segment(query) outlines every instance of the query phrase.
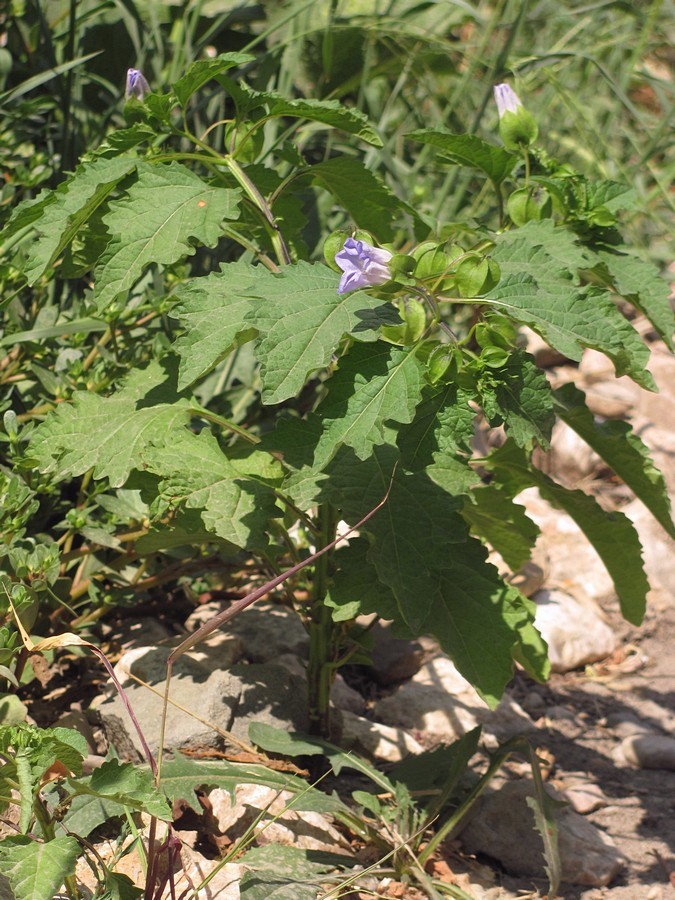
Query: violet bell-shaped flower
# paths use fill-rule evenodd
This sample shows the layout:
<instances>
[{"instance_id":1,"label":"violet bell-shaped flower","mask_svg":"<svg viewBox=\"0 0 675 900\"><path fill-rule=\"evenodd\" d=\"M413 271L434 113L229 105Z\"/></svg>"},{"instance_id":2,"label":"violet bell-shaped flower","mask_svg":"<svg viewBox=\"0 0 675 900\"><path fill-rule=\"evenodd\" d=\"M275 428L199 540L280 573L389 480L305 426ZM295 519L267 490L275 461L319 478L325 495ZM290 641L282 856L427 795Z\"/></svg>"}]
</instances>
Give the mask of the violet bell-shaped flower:
<instances>
[{"instance_id":1,"label":"violet bell-shaped flower","mask_svg":"<svg viewBox=\"0 0 675 900\"><path fill-rule=\"evenodd\" d=\"M522 104L518 96L509 85L505 83L494 85L493 91L500 120L506 112L517 113Z\"/></svg>"},{"instance_id":2,"label":"violet bell-shaped flower","mask_svg":"<svg viewBox=\"0 0 675 900\"><path fill-rule=\"evenodd\" d=\"M335 256L335 261L343 272L338 288L339 294L367 287L384 284L393 277L388 265L394 254L384 249L374 247L363 241L350 237L345 240L343 247Z\"/></svg>"},{"instance_id":3,"label":"violet bell-shaped flower","mask_svg":"<svg viewBox=\"0 0 675 900\"><path fill-rule=\"evenodd\" d=\"M150 86L140 70L133 68L128 68L127 73L125 95L125 99L135 98L142 101L146 93L150 92Z\"/></svg>"}]
</instances>

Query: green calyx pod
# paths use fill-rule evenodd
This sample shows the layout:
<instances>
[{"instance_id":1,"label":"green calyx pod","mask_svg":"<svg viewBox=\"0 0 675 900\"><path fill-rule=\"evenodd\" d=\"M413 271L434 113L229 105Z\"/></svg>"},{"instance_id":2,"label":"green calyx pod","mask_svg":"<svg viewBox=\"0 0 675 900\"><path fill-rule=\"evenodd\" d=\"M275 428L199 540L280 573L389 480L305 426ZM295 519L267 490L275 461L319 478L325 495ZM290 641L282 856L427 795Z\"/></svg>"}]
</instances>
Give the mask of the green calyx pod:
<instances>
[{"instance_id":1,"label":"green calyx pod","mask_svg":"<svg viewBox=\"0 0 675 900\"><path fill-rule=\"evenodd\" d=\"M604 206L599 206L591 210L586 217L589 224L601 227L610 227L616 224L617 220L613 213Z\"/></svg>"},{"instance_id":2,"label":"green calyx pod","mask_svg":"<svg viewBox=\"0 0 675 900\"><path fill-rule=\"evenodd\" d=\"M552 211L552 198L545 189L520 188L510 195L507 202L508 214L515 225L520 226L531 220L538 221L544 218L550 218Z\"/></svg>"},{"instance_id":3,"label":"green calyx pod","mask_svg":"<svg viewBox=\"0 0 675 900\"><path fill-rule=\"evenodd\" d=\"M416 261L416 265L414 271L416 277L420 279L438 277L447 273L450 267L450 260L446 253L436 243L428 241L421 244L413 251L412 256Z\"/></svg>"},{"instance_id":4,"label":"green calyx pod","mask_svg":"<svg viewBox=\"0 0 675 900\"><path fill-rule=\"evenodd\" d=\"M507 110L500 116L499 127L499 134L506 148L513 151L518 151L531 145L536 139L538 135L538 125L533 115L520 105L516 111Z\"/></svg>"},{"instance_id":5,"label":"green calyx pod","mask_svg":"<svg viewBox=\"0 0 675 900\"><path fill-rule=\"evenodd\" d=\"M442 380L449 381L454 380L457 374L461 361L461 352L458 348L445 344L438 344L430 353L427 363L427 373L429 381L433 384L435 384Z\"/></svg>"},{"instance_id":6,"label":"green calyx pod","mask_svg":"<svg viewBox=\"0 0 675 900\"><path fill-rule=\"evenodd\" d=\"M381 333L383 338L391 343L403 346L409 346L420 340L427 326L426 310L422 302L414 298L406 298L397 304L402 321L400 325L382 326Z\"/></svg>"},{"instance_id":7,"label":"green calyx pod","mask_svg":"<svg viewBox=\"0 0 675 900\"><path fill-rule=\"evenodd\" d=\"M415 270L416 262L414 258L406 254L395 253L392 257L388 264L390 271L395 278L398 274L409 275Z\"/></svg>"},{"instance_id":8,"label":"green calyx pod","mask_svg":"<svg viewBox=\"0 0 675 900\"><path fill-rule=\"evenodd\" d=\"M508 360L509 356L508 352L503 348L495 346L489 346L484 349L480 357L480 361L483 366L496 369L503 367Z\"/></svg>"},{"instance_id":9,"label":"green calyx pod","mask_svg":"<svg viewBox=\"0 0 675 900\"><path fill-rule=\"evenodd\" d=\"M338 229L327 236L324 242L323 249L323 253L326 264L333 270L337 272L341 272L340 268L335 262L335 255L341 250L344 243L350 233L348 229Z\"/></svg>"},{"instance_id":10,"label":"green calyx pod","mask_svg":"<svg viewBox=\"0 0 675 900\"><path fill-rule=\"evenodd\" d=\"M472 255L467 257L458 265L456 275L456 283L461 297L467 298L477 297L488 292L497 284L500 278L500 270L498 265L494 260L478 255Z\"/></svg>"}]
</instances>

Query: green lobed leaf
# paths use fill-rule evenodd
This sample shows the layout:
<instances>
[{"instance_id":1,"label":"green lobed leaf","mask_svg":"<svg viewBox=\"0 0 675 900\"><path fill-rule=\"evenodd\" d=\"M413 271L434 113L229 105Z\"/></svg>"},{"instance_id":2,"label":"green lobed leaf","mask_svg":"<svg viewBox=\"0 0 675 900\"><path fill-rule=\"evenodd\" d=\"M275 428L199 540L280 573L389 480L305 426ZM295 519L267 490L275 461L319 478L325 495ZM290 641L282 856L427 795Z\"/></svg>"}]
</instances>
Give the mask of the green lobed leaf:
<instances>
[{"instance_id":1,"label":"green lobed leaf","mask_svg":"<svg viewBox=\"0 0 675 900\"><path fill-rule=\"evenodd\" d=\"M245 870L239 885L241 900L316 900L322 885L325 881L321 876L335 869L339 861L348 867L352 861L347 855L341 861L336 855L275 844L250 850L239 860Z\"/></svg>"},{"instance_id":2,"label":"green lobed leaf","mask_svg":"<svg viewBox=\"0 0 675 900\"><path fill-rule=\"evenodd\" d=\"M412 421L415 409L421 398L424 385L424 366L413 347L399 348L378 340L375 344L355 344L340 361L337 373L328 382L328 394L317 410L323 427L314 453L314 467L324 467L341 444L352 447L359 459L366 459L375 445L395 442L396 434L391 425L395 423L408 423Z\"/></svg>"},{"instance_id":3,"label":"green lobed leaf","mask_svg":"<svg viewBox=\"0 0 675 900\"><path fill-rule=\"evenodd\" d=\"M373 233L381 241L391 240L393 236L393 221L401 206L398 199L381 180L360 161L353 157L341 156L332 158L311 167L306 174L310 176L313 182L323 185L349 214L356 225Z\"/></svg>"},{"instance_id":4,"label":"green lobed leaf","mask_svg":"<svg viewBox=\"0 0 675 900\"><path fill-rule=\"evenodd\" d=\"M662 339L671 350L675 349L673 338L675 330L675 316L670 297L669 285L661 276L656 266L629 253L612 250L599 250L596 255L607 269L617 292L628 300L649 319Z\"/></svg>"},{"instance_id":5,"label":"green lobed leaf","mask_svg":"<svg viewBox=\"0 0 675 900\"><path fill-rule=\"evenodd\" d=\"M308 375L328 365L343 335L352 334L361 341L376 340L378 326L398 318L392 305L359 291L341 295L337 294L338 277L325 266L301 262L296 265L286 267L280 275L262 273L247 291L247 296L256 300L247 316L250 325L259 331L258 352L261 365L260 375L263 384L262 399L264 404L274 404L296 396L304 386Z\"/></svg>"},{"instance_id":6,"label":"green lobed leaf","mask_svg":"<svg viewBox=\"0 0 675 900\"><path fill-rule=\"evenodd\" d=\"M655 389L653 378L645 367L650 352L637 333L618 310L605 291L587 287L576 287L568 270L560 267L542 247L533 246L526 240L513 240L495 247L493 257L502 269L502 278L497 286L486 295L485 302L535 330L553 347L573 360L580 360L585 346L604 352L613 362L618 375L628 374L639 384L651 390Z\"/></svg>"},{"instance_id":7,"label":"green lobed leaf","mask_svg":"<svg viewBox=\"0 0 675 900\"><path fill-rule=\"evenodd\" d=\"M143 895L144 891L136 886L127 874L113 872L106 870L104 874L104 883L105 893L102 895L101 900L135 900Z\"/></svg>"},{"instance_id":8,"label":"green lobed leaf","mask_svg":"<svg viewBox=\"0 0 675 900\"><path fill-rule=\"evenodd\" d=\"M316 736L290 732L262 723L253 723L249 727L249 736L252 742L266 751L289 757L321 754L328 760L335 775L339 775L343 769L352 769L361 773L386 791L393 791L394 786L388 778L374 766L350 751L346 751Z\"/></svg>"},{"instance_id":9,"label":"green lobed leaf","mask_svg":"<svg viewBox=\"0 0 675 900\"><path fill-rule=\"evenodd\" d=\"M414 634L433 634L461 672L493 706L497 703L512 674L512 653L525 640L528 668L541 677L545 672L545 655L532 627L533 610L519 593L502 582L495 568L486 563L487 550L467 533L467 527L460 515L461 498L451 497L424 472L410 473L397 469L391 478L398 457L392 446L374 447L369 459L359 462L352 453L343 451L330 466L328 479L322 487L322 495L340 508L347 521L354 521L378 503L391 485L386 505L366 526L374 538L368 557L380 579L395 595L400 616Z\"/></svg>"},{"instance_id":10,"label":"green lobed leaf","mask_svg":"<svg viewBox=\"0 0 675 900\"><path fill-rule=\"evenodd\" d=\"M410 792L429 792L436 788L427 804L440 808L433 794L441 790L446 798L450 797L458 786L461 779L465 776L470 760L478 750L481 733L481 726L477 726L448 745L443 745L416 755L409 755L390 770L389 775L391 781L404 784Z\"/></svg>"},{"instance_id":11,"label":"green lobed leaf","mask_svg":"<svg viewBox=\"0 0 675 900\"><path fill-rule=\"evenodd\" d=\"M360 615L376 614L384 619L393 620L397 618L398 610L395 596L389 588L379 580L376 572L367 557L370 549L369 541L364 538L350 538L348 545L338 547L332 557L333 568L329 588L324 601L327 606L333 610L332 615L333 621L348 621Z\"/></svg>"},{"instance_id":12,"label":"green lobed leaf","mask_svg":"<svg viewBox=\"0 0 675 900\"><path fill-rule=\"evenodd\" d=\"M240 67L250 62L254 61L255 57L246 53L231 52L219 54L215 59L199 59L192 62L185 73L173 86L173 90L181 106L185 108L190 97L206 83L214 77L235 67Z\"/></svg>"},{"instance_id":13,"label":"green lobed leaf","mask_svg":"<svg viewBox=\"0 0 675 900\"><path fill-rule=\"evenodd\" d=\"M483 172L497 186L510 174L519 158L505 149L490 144L473 134L452 134L438 130L423 129L405 135L410 139L432 146L438 153L441 159L450 163L476 169Z\"/></svg>"},{"instance_id":14,"label":"green lobed leaf","mask_svg":"<svg viewBox=\"0 0 675 900\"><path fill-rule=\"evenodd\" d=\"M299 509L306 510L316 505L320 490L320 485L329 477L313 464L314 453L321 431L322 425L319 417L310 415L306 420L295 417L279 417L275 430L263 435L260 447L282 458L286 472L281 490Z\"/></svg>"},{"instance_id":15,"label":"green lobed leaf","mask_svg":"<svg viewBox=\"0 0 675 900\"><path fill-rule=\"evenodd\" d=\"M2 872L10 884L15 900L51 900L57 893L65 878L74 874L76 861L80 853L80 844L74 837L60 835L53 840L43 843L25 836L13 836L4 838L0 843L0 860Z\"/></svg>"},{"instance_id":16,"label":"green lobed leaf","mask_svg":"<svg viewBox=\"0 0 675 900\"><path fill-rule=\"evenodd\" d=\"M344 106L335 100L296 99L290 100L275 92L270 91L258 92L242 82L236 83L224 75L217 78L232 96L241 118L246 118L249 112L256 109L265 108L269 117L295 117L317 122L353 134L372 146L383 147L381 139L365 115L359 110Z\"/></svg>"},{"instance_id":17,"label":"green lobed leaf","mask_svg":"<svg viewBox=\"0 0 675 900\"><path fill-rule=\"evenodd\" d=\"M585 189L588 209L604 207L613 213L622 209L631 210L637 208L637 193L634 187L621 183L608 180L602 180L595 182L585 182Z\"/></svg>"},{"instance_id":18,"label":"green lobed leaf","mask_svg":"<svg viewBox=\"0 0 675 900\"><path fill-rule=\"evenodd\" d=\"M196 793L197 788L221 788L230 791L232 795L239 784L259 784L280 791L288 791L295 795L288 805L295 811L319 811L332 814L345 811L346 808L338 798L330 796L310 786L299 777L260 765L224 761L210 762L191 759L178 755L164 762L162 768L162 788L172 803L185 800L196 813L204 812Z\"/></svg>"},{"instance_id":19,"label":"green lobed leaf","mask_svg":"<svg viewBox=\"0 0 675 900\"><path fill-rule=\"evenodd\" d=\"M95 299L101 311L119 296L127 293L150 264L169 265L195 253L195 244L214 247L222 233L222 221L237 219L240 192L208 184L183 165L172 162L167 164L137 163L137 181L128 186L125 197L110 203L109 212L102 218L112 237L99 261L95 274Z\"/></svg>"},{"instance_id":20,"label":"green lobed leaf","mask_svg":"<svg viewBox=\"0 0 675 900\"><path fill-rule=\"evenodd\" d=\"M21 808L20 831L27 832L33 816L33 805L45 774L56 762L60 762L68 769L76 773L81 772L83 759L87 751L86 740L77 731L61 727L45 729L23 723L12 726L0 726L0 747L5 763L0 769L0 796L10 796L13 781L18 782Z\"/></svg>"},{"instance_id":21,"label":"green lobed leaf","mask_svg":"<svg viewBox=\"0 0 675 900\"><path fill-rule=\"evenodd\" d=\"M99 159L91 163L81 164L70 178L60 184L48 200L35 224L37 239L31 243L26 260L25 273L29 285L33 284L58 258L95 210L103 203L120 181L136 168L136 159L116 157L112 159Z\"/></svg>"},{"instance_id":22,"label":"green lobed leaf","mask_svg":"<svg viewBox=\"0 0 675 900\"><path fill-rule=\"evenodd\" d=\"M87 392L75 392L72 402L60 404L34 432L29 447L29 453L41 471L60 479L82 474L92 467L96 478L107 477L113 487L121 487L127 479L131 470L140 464L142 451L151 442L171 441L178 430L190 420L189 406L186 400L175 401L175 390L163 386L167 380L167 373L154 361L146 369L136 370L125 380L120 390L106 398Z\"/></svg>"},{"instance_id":23,"label":"green lobed leaf","mask_svg":"<svg viewBox=\"0 0 675 900\"><path fill-rule=\"evenodd\" d=\"M521 252L523 242L532 248L541 247L557 265L551 267L550 273L555 280L569 280L577 271L589 267L592 256L591 252L581 245L573 232L561 225L556 225L550 218L536 221L530 221L518 228L505 231L496 236L496 241L501 253L504 248L516 244L517 252ZM540 268L538 281L541 281L546 273Z\"/></svg>"},{"instance_id":24,"label":"green lobed leaf","mask_svg":"<svg viewBox=\"0 0 675 900\"><path fill-rule=\"evenodd\" d=\"M95 151L97 157L104 157L109 158L133 149L143 143L150 143L157 138L157 131L146 124L138 121L132 126L111 131Z\"/></svg>"},{"instance_id":25,"label":"green lobed leaf","mask_svg":"<svg viewBox=\"0 0 675 900\"><path fill-rule=\"evenodd\" d=\"M469 402L475 398L473 392L464 391L454 383L432 385L424 385L421 402L417 405L413 421L399 429L397 440L403 462L408 469L417 470L431 464L439 451L442 455L470 454L476 415Z\"/></svg>"},{"instance_id":26,"label":"green lobed leaf","mask_svg":"<svg viewBox=\"0 0 675 900\"><path fill-rule=\"evenodd\" d=\"M55 192L45 187L35 198L22 200L15 208L0 233L3 245L25 228L34 224L43 214L46 207L55 201L56 197Z\"/></svg>"},{"instance_id":27,"label":"green lobed leaf","mask_svg":"<svg viewBox=\"0 0 675 900\"><path fill-rule=\"evenodd\" d=\"M254 309L255 301L245 294L264 270L240 261L221 265L221 272L215 272L203 277L194 278L180 286L176 291L179 303L172 308L171 314L179 319L185 331L173 344L173 349L181 358L178 383L179 389L183 389L205 375L236 348L256 336L257 331L246 319L247 314Z\"/></svg>"},{"instance_id":28,"label":"green lobed leaf","mask_svg":"<svg viewBox=\"0 0 675 900\"><path fill-rule=\"evenodd\" d=\"M113 801L131 809L145 812L164 821L171 821L172 813L165 796L157 791L152 774L148 771L130 763L121 763L115 759L105 761L87 780L77 780L69 779L68 783L74 792Z\"/></svg>"},{"instance_id":29,"label":"green lobed leaf","mask_svg":"<svg viewBox=\"0 0 675 900\"><path fill-rule=\"evenodd\" d=\"M517 571L529 558L540 531L538 527L526 514L524 507L514 503L512 499L495 486L483 486L472 491L462 507L462 516L471 528L471 533L484 540L500 554L512 571Z\"/></svg>"},{"instance_id":30,"label":"green lobed leaf","mask_svg":"<svg viewBox=\"0 0 675 900\"><path fill-rule=\"evenodd\" d=\"M282 512L277 505L274 490L267 482L281 480L281 467L269 454L255 450L244 456L228 458L211 432L203 431L198 436L184 429L174 435L171 440L158 447L148 447L143 454L143 467L161 477L159 490L162 497L172 503L178 503L200 511L202 520L207 530L241 548L266 549L268 542L266 534L271 519L281 516Z\"/></svg>"},{"instance_id":31,"label":"green lobed leaf","mask_svg":"<svg viewBox=\"0 0 675 900\"><path fill-rule=\"evenodd\" d=\"M74 798L63 820L66 827L71 832L85 838L95 829L112 818L124 816L127 808L119 802L88 794L78 796ZM87 779L79 779L78 783L87 782Z\"/></svg>"},{"instance_id":32,"label":"green lobed leaf","mask_svg":"<svg viewBox=\"0 0 675 900\"><path fill-rule=\"evenodd\" d=\"M483 463L494 473L496 478L513 495L530 486L537 487L542 497L555 508L564 510L578 525L598 553L614 583L623 616L633 624L640 624L644 615L649 584L643 569L640 540L630 520L622 512L606 512L593 497L579 490L570 491L555 482L530 464L524 452L511 441L507 441L503 446L494 452Z\"/></svg>"},{"instance_id":33,"label":"green lobed leaf","mask_svg":"<svg viewBox=\"0 0 675 900\"><path fill-rule=\"evenodd\" d=\"M675 537L675 526L672 519L667 487L663 476L654 465L650 458L648 449L627 423L616 420L596 421L585 403L585 394L573 384L567 384L557 389L554 394L557 415L570 427L603 459L646 506L671 537Z\"/></svg>"},{"instance_id":34,"label":"green lobed leaf","mask_svg":"<svg viewBox=\"0 0 675 900\"><path fill-rule=\"evenodd\" d=\"M512 350L507 364L499 369L490 371L490 379L481 381L479 391L483 408L488 419L492 425L504 424L506 432L521 446L530 446L534 440L544 447L548 447L555 418L551 389L545 374L536 364L530 355L520 350Z\"/></svg>"}]
</instances>

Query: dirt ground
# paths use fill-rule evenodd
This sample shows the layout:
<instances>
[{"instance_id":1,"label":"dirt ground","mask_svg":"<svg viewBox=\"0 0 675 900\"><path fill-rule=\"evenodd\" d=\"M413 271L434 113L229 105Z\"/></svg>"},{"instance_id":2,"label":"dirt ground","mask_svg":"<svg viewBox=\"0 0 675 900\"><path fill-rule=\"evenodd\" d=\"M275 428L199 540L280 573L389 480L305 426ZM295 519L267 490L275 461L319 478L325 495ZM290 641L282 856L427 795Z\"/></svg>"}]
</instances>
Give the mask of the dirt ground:
<instances>
[{"instance_id":1,"label":"dirt ground","mask_svg":"<svg viewBox=\"0 0 675 900\"><path fill-rule=\"evenodd\" d=\"M641 628L628 626L613 607L604 610L622 640L622 649L616 654L617 662L592 666L585 671L553 676L547 685L536 687L547 707L562 707L571 713L571 718L561 718L542 726L539 747L549 752L554 762L550 780L555 784L569 773L584 773L590 782L599 785L608 803L587 818L610 835L627 860L624 869L608 888L587 888L562 885L559 896L567 900L664 900L675 897L675 771L638 769L627 764L618 751L623 735L617 721L636 720L660 734L670 734L675 720L675 607L669 598L656 591ZM500 883L513 892L545 891L545 883L506 877ZM532 701L532 683L522 678L515 684L514 696L522 702Z\"/></svg>"}]
</instances>

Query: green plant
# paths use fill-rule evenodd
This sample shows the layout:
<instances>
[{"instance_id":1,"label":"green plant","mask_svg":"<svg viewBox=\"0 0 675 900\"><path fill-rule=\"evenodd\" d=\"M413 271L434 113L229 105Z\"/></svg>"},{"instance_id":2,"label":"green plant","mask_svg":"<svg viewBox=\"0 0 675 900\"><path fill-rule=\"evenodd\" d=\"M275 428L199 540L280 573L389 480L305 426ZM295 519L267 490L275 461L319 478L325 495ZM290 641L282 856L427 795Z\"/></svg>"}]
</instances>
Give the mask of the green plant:
<instances>
[{"instance_id":1,"label":"green plant","mask_svg":"<svg viewBox=\"0 0 675 900\"><path fill-rule=\"evenodd\" d=\"M647 589L637 536L621 513L606 514L588 494L565 490L531 465L533 446L546 446L556 414L586 436L611 466L615 456L622 476L672 534L664 488L638 437L593 422L572 385L554 392L516 340L515 326L526 323L573 360L589 345L611 357L618 372L651 389L647 349L607 292L614 289L649 317L665 341L671 342L672 318L664 288L648 266L620 245L615 210L630 203L630 191L614 182L593 183L525 145L523 170L516 155L472 136L424 129L409 137L435 149L440 164L473 168L491 183L497 203L497 230L465 224L402 254L350 238L330 261L346 270L340 285L331 268L302 260L302 233L282 214L299 180L311 179L340 198L346 189L369 196L363 217L354 209L355 222L391 234L393 217L409 213L357 160L337 158L311 165L296 156L283 176L288 163L261 149L266 164L239 160L240 144L222 151L189 133L184 114L196 90L213 78L227 91L250 139L270 118L289 117L345 130L376 147L380 138L361 114L328 101L302 101L254 91L226 73L247 58L233 53L193 64L171 92L128 101L129 128L113 134L57 190L18 207L4 231L7 237L29 227L30 239L14 256L28 282L93 271L94 293L86 302L88 316L106 330L80 369L84 386L31 433L18 465L25 471L38 471L52 492L63 479L82 478L77 512L67 517L67 550L100 508L140 490L144 526L135 547L129 534L121 557L137 558L145 536L193 546L209 542L254 553L277 571L288 551L298 559L288 528L295 523L318 548L333 542L340 516L356 522L390 490L385 513L374 517L361 538L317 561L309 607L299 608L310 634L310 711L317 732L328 734L328 691L333 671L352 653L343 623L366 611L394 619L401 633L431 632L489 702L496 702L511 675L513 656L538 679L546 675L545 649L532 625L533 607L486 563L486 540L515 568L527 559L536 531L512 498L525 486L536 485L550 502L567 510L585 531L613 576L624 616L639 622ZM488 424L505 427L507 442L482 461L471 458L474 405L478 403ZM225 234L241 248L241 256L213 270L197 259L192 275L185 267L199 245L212 252ZM138 343L134 336L157 318L168 324L163 338ZM349 253L361 267L378 254L379 274L348 277ZM244 410L233 405L242 379L256 387ZM241 377L232 370L252 341L256 352ZM119 538L94 526L93 541L121 548ZM492 653L481 652L488 634Z\"/></svg>"},{"instance_id":2,"label":"green plant","mask_svg":"<svg viewBox=\"0 0 675 900\"><path fill-rule=\"evenodd\" d=\"M31 665L15 634L14 615L28 627L88 629L113 606L132 605L159 586L174 587L198 575L203 585L221 586L244 565L273 578L295 566L296 580L280 588L280 600L295 607L310 633L309 706L314 734L330 735L328 692L337 668L362 654L362 632L353 622L363 612L394 620L399 635L432 633L489 703L497 703L517 661L539 680L547 675L546 649L532 624L534 607L487 564L487 545L496 549L514 571L527 560L538 531L514 498L528 485L576 519L612 574L624 616L639 623L648 591L635 530L621 513L607 513L587 493L567 490L532 464L533 449L546 446L557 416L579 433L648 507L669 534L675 533L663 483L639 437L624 423L595 421L574 384L553 390L519 341L518 326L526 324L572 361L594 347L643 387L652 388L647 348L630 323L637 310L672 350L673 315L659 271L623 242L622 215L633 212L630 227L641 240L663 212L659 190L630 189L601 166L578 167L555 160L555 138L544 120L504 148L496 143L496 111L486 116L493 78L500 78L515 47L535 28L525 3L508 23L506 4L496 4L492 19L458 12L451 26L469 25L479 42L459 51L444 30L432 35L431 6L418 21L409 3L383 19L367 4L349 27L336 3L327 22L308 4L294 4L241 47L195 59L219 29L173 8L154 30L147 46L162 47L167 26L185 30L179 66L158 52L146 74L157 90L130 97L122 114L113 104L98 131L83 104L77 142L60 121L64 146L87 148L74 172L59 179L57 144L48 145L48 170L37 138L13 144L29 172L7 183L2 235L3 332L0 338L3 424L0 673L13 693ZM477 415L507 440L483 458L475 458L472 443ZM335 546L343 527L361 521L387 496L386 503L345 546ZM539 57L512 63L524 86L534 87ZM478 52L492 34L505 40L485 71ZM348 72L341 52L362 47L360 78ZM58 49L55 75L65 75L83 62ZM650 146L650 177L661 183L660 138ZM400 60L408 53L433 77L415 80ZM31 90L30 78L3 97L7 105ZM23 107L13 109L9 129L17 136ZM320 69L316 99L303 95ZM305 569L314 548L327 550ZM650 15L644 34L660 31ZM550 63L557 74L571 56ZM613 50L615 71L625 50ZM133 17L120 17L131 36ZM79 18L63 34L76 35Z\"/></svg>"}]
</instances>

